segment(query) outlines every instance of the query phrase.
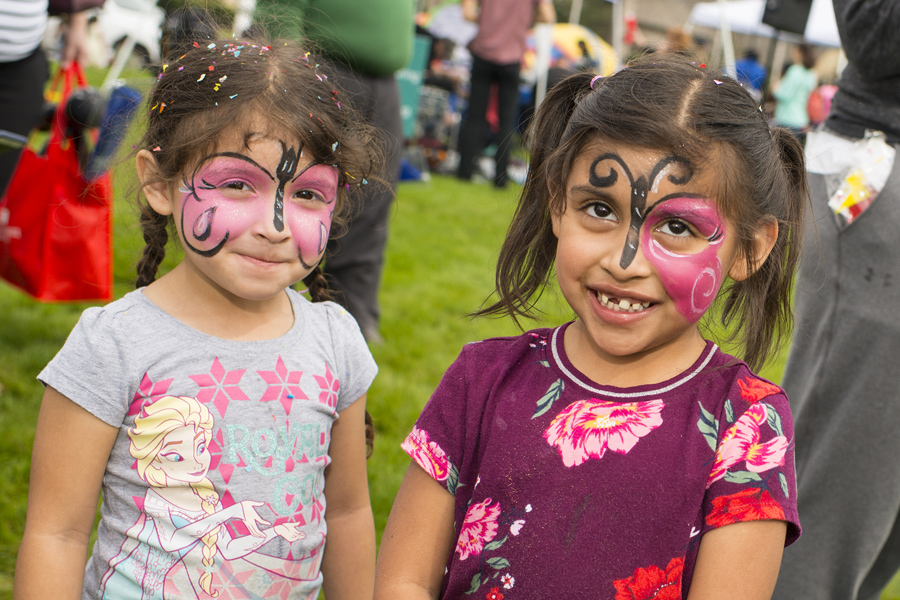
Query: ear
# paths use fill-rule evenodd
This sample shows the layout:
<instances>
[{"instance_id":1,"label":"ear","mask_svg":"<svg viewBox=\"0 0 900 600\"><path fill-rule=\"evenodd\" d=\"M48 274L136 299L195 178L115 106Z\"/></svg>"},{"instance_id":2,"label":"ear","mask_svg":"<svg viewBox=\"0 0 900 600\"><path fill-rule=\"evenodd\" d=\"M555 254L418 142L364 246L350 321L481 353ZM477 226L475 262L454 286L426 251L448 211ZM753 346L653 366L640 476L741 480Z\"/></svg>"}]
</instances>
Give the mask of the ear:
<instances>
[{"instance_id":1,"label":"ear","mask_svg":"<svg viewBox=\"0 0 900 600\"><path fill-rule=\"evenodd\" d=\"M563 212L565 209L564 198L562 203L555 201L554 192L550 187L549 182L547 187L549 208L552 230L555 236L559 239L559 232L560 224Z\"/></svg>"},{"instance_id":2,"label":"ear","mask_svg":"<svg viewBox=\"0 0 900 600\"><path fill-rule=\"evenodd\" d=\"M754 239L751 246L751 257L739 256L732 265L729 271L729 277L735 281L743 281L750 277L765 261L771 252L778 237L779 227L777 219L769 217L759 223L754 234Z\"/></svg>"},{"instance_id":3,"label":"ear","mask_svg":"<svg viewBox=\"0 0 900 600\"><path fill-rule=\"evenodd\" d=\"M137 152L135 160L136 171L141 184L141 188L151 208L161 215L168 215L173 213L168 183L161 178L158 164L154 156L147 150L143 149Z\"/></svg>"}]
</instances>

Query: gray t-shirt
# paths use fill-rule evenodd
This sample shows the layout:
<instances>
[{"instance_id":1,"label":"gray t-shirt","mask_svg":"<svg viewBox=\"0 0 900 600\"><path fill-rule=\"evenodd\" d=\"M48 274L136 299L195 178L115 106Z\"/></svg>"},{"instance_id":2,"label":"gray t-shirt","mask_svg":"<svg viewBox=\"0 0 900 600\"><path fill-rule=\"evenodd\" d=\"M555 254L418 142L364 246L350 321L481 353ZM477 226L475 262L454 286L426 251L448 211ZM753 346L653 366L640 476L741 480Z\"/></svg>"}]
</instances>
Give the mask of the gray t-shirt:
<instances>
[{"instance_id":1,"label":"gray t-shirt","mask_svg":"<svg viewBox=\"0 0 900 600\"><path fill-rule=\"evenodd\" d=\"M62 349L37 378L107 423L120 428L103 480L103 500L97 541L87 565L82 599L171 598L316 598L322 582L320 566L326 536L324 482L332 424L340 413L366 392L378 370L352 316L334 302L312 303L289 289L295 318L291 331L276 339L246 342L227 341L194 330L156 307L139 289L104 307L86 310ZM252 536L255 522L263 535Z\"/></svg>"}]
</instances>

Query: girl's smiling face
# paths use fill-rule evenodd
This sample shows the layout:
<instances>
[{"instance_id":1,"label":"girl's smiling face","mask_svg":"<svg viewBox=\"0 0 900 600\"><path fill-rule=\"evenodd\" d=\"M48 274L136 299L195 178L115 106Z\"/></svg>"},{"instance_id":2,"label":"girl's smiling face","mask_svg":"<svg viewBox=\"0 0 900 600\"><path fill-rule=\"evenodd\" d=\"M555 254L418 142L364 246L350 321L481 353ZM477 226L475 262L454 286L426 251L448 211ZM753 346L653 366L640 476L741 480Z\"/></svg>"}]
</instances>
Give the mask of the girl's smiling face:
<instances>
[{"instance_id":1,"label":"girl's smiling face","mask_svg":"<svg viewBox=\"0 0 900 600\"><path fill-rule=\"evenodd\" d=\"M335 166L318 162L297 142L264 133L267 129L265 122L254 120L245 136L242 127L224 136L213 152L201 158L164 192L146 190L148 201L159 214L172 214L185 252L182 265L191 278L200 284L234 300L257 302L271 300L284 289L308 276L323 257L338 199L338 171ZM152 155L144 154L145 163Z\"/></svg>"},{"instance_id":2,"label":"girl's smiling face","mask_svg":"<svg viewBox=\"0 0 900 600\"><path fill-rule=\"evenodd\" d=\"M728 223L717 210L714 197L717 183L713 168L700 169L683 157L646 149L596 141L587 145L574 163L566 188L566 201L563 210L553 215L553 228L558 240L556 268L561 291L580 319L571 328L573 338L587 343L594 355L618 361L650 353L679 357L698 356L703 343L695 324L709 308L738 254Z\"/></svg>"}]
</instances>

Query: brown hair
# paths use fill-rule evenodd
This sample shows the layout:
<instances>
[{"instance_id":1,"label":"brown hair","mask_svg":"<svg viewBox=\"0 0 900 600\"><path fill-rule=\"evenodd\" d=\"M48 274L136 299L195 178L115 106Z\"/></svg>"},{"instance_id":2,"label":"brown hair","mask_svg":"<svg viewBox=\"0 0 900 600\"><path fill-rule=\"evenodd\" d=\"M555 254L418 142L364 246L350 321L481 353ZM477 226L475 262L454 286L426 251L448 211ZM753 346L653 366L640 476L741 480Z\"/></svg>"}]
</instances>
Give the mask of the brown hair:
<instances>
[{"instance_id":1,"label":"brown hair","mask_svg":"<svg viewBox=\"0 0 900 600\"><path fill-rule=\"evenodd\" d=\"M558 244L551 227L551 212L565 210L565 186L574 161L585 146L594 139L676 153L694 164L718 160L721 177L716 196L718 208L731 223L742 256L753 274L744 281L727 283L720 292L721 320L726 326L737 325L732 337L740 338L744 359L753 368L759 368L792 324L791 288L801 246L802 220L808 194L802 148L788 130L771 128L754 100L736 81L677 56L655 54L640 59L609 78L593 81L590 74L575 74L552 89L540 107L530 137L531 157L527 180L500 254L496 275L497 301L474 314L479 315L508 315L518 322L518 317L535 317L536 303L550 277ZM751 265L754 236L761 222L774 218L779 223L778 236L769 257L760 265Z\"/></svg>"},{"instance_id":2,"label":"brown hair","mask_svg":"<svg viewBox=\"0 0 900 600\"><path fill-rule=\"evenodd\" d=\"M247 144L252 118L262 116L270 129L267 134L277 133L298 140L304 151L316 161L334 164L339 170L339 190L333 230L339 234L350 209L352 195L371 178L376 165L374 131L346 104L342 104L343 97L313 54L294 43L281 41L268 44L255 41L196 41L186 53L169 57L148 99L147 129L136 148L152 151L159 168L159 180L143 183L175 182L226 135L242 130ZM139 197L140 221L146 246L138 264L136 287L146 286L155 280L158 268L164 257L172 219L157 213ZM331 298L324 278L318 265L304 280L313 301Z\"/></svg>"}]
</instances>

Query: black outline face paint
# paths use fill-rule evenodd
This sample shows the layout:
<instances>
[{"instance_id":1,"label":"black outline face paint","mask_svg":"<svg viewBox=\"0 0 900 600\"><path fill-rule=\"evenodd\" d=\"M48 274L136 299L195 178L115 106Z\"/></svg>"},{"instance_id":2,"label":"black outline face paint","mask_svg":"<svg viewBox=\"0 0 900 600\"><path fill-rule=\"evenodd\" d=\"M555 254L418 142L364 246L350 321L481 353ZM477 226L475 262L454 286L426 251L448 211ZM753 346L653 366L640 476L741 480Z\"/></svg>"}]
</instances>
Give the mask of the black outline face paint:
<instances>
[{"instance_id":1,"label":"black outline face paint","mask_svg":"<svg viewBox=\"0 0 900 600\"><path fill-rule=\"evenodd\" d=\"M180 218L181 236L185 246L198 255L208 257L216 255L231 238L235 215L246 210L261 210L260 201L273 208L272 222L276 231L283 232L288 223L298 251L298 255L304 267L313 268L321 258L335 208L337 177L333 167L317 162L311 162L298 172L299 158L295 149L278 140L282 151L274 175L252 158L236 152L224 152L212 154L202 159L189 178L184 176L180 190L184 194ZM285 215L285 194L288 187L303 179L302 187L312 194L321 197L328 213L313 217L317 210L310 211L311 207L294 207L289 215ZM310 232L303 230L301 223L311 224L310 218L315 220L317 242L315 246L317 260L309 265L303 258L301 251ZM252 198L236 200L217 194L216 189L231 182L250 185L253 191ZM205 242L214 236L216 217L220 220L215 238L222 237L215 247L206 250L196 247L195 242ZM236 163L207 167L218 159L227 159L241 161ZM314 174L321 169L326 169L328 174ZM240 162L249 165L249 170L242 169ZM263 191L272 188L268 181L275 184L273 191ZM309 258L313 257L312 251L308 249ZM270 193L268 202L263 198ZM286 224L286 217L292 220ZM243 226L237 225L242 232Z\"/></svg>"},{"instance_id":2,"label":"black outline face paint","mask_svg":"<svg viewBox=\"0 0 900 600\"><path fill-rule=\"evenodd\" d=\"M276 171L276 177L279 184L275 196L274 219L274 226L279 233L284 230L284 218L283 214L284 206L284 191L286 184L294 178L298 164L298 156L293 147L286 148L284 143L280 141L282 149L282 156Z\"/></svg>"},{"instance_id":3,"label":"black outline face paint","mask_svg":"<svg viewBox=\"0 0 900 600\"><path fill-rule=\"evenodd\" d=\"M642 174L636 181L622 157L615 153L606 153L595 159L591 165L589 173L589 183L595 187L606 188L613 186L618 180L618 173L612 165L609 174L605 176L599 176L596 172L597 167L602 161L613 160L618 164L628 178L631 190L630 199L630 217L629 230L627 234L620 261L620 267L626 270L633 261L639 248L640 230L649 212L653 207L648 210L646 206L649 191L656 186L656 180L672 162L684 165L687 171L683 177L678 177L672 174L668 175L668 180L677 185L682 185L688 182L693 176L693 171L687 159L674 155L662 158L652 169L649 179Z\"/></svg>"}]
</instances>

